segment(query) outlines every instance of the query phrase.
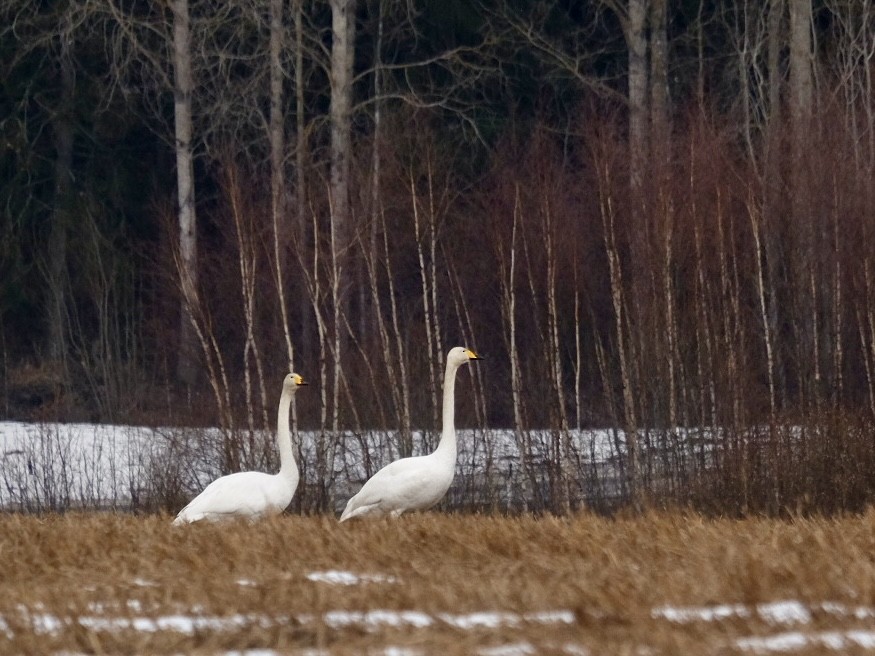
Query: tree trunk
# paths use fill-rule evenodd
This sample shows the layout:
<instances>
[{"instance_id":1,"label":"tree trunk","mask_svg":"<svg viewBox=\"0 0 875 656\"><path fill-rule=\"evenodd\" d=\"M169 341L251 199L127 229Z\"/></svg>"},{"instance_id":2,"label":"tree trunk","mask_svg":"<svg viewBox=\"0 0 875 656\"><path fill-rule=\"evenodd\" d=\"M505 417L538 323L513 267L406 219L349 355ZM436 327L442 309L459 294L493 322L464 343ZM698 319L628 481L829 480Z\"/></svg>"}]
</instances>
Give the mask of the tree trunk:
<instances>
[{"instance_id":1,"label":"tree trunk","mask_svg":"<svg viewBox=\"0 0 875 656\"><path fill-rule=\"evenodd\" d=\"M289 325L283 273L286 260L284 247L290 227L287 215L285 167L284 163L285 147L285 140L283 104L283 73L281 59L283 39L283 0L270 0L270 122L269 129L271 172L271 203L276 284L280 310L280 314L286 345L289 371L294 371L294 350ZM293 396L292 405L292 416L295 408Z\"/></svg>"},{"instance_id":2,"label":"tree trunk","mask_svg":"<svg viewBox=\"0 0 875 656\"><path fill-rule=\"evenodd\" d=\"M770 0L768 12L767 58L769 89L769 123L775 123L780 116L780 102L781 80L779 64L780 60L780 53L782 45L781 34L784 0Z\"/></svg>"},{"instance_id":3,"label":"tree trunk","mask_svg":"<svg viewBox=\"0 0 875 656\"><path fill-rule=\"evenodd\" d=\"M191 67L191 43L188 0L172 0L171 5L173 16L173 59L175 84L174 101L175 135L177 174L179 236L179 271L182 296L180 315L180 338L178 347L177 378L190 386L197 380L197 338L192 321L191 310L195 305L198 279L196 222L192 138L192 105L193 77Z\"/></svg>"},{"instance_id":4,"label":"tree trunk","mask_svg":"<svg viewBox=\"0 0 875 656\"><path fill-rule=\"evenodd\" d=\"M666 150L670 127L669 110L668 63L667 28L667 0L650 0L650 32L651 36L650 97L651 125L651 137L653 141L653 154L657 162L663 163L667 156Z\"/></svg>"},{"instance_id":5,"label":"tree trunk","mask_svg":"<svg viewBox=\"0 0 875 656\"><path fill-rule=\"evenodd\" d=\"M625 303L620 271L620 262L614 227L614 211L610 197L612 190L607 189L609 207L601 209L605 229L605 241L608 254L613 306L615 312L617 337L624 397L627 450L627 477L630 496L637 509L642 507L642 492L636 414L634 405L635 391L632 386L636 364L634 355L635 347L632 331L633 326L644 331L644 315L647 305L644 301L644 291L648 283L645 263L650 250L650 229L644 190L644 179L650 158L648 98L647 41L646 31L648 0L629 0L625 34L628 51L629 160L630 172L631 211L636 218L635 234L631 236L630 248L635 265L631 272L631 302L635 315L624 318L623 308ZM628 326L629 334L623 335Z\"/></svg>"},{"instance_id":6,"label":"tree trunk","mask_svg":"<svg viewBox=\"0 0 875 656\"><path fill-rule=\"evenodd\" d=\"M342 363L345 340L341 340L341 334L350 323L348 310L349 302L351 223L349 195L349 180L351 160L351 118L355 23L355 0L331 0L332 21L330 124L331 139L330 156L330 201L331 287L333 311L333 336L331 349L333 358L332 405L332 431L336 437L339 430L339 394L342 383ZM327 454L327 476L332 475L334 450L332 445Z\"/></svg>"},{"instance_id":7,"label":"tree trunk","mask_svg":"<svg viewBox=\"0 0 875 656\"><path fill-rule=\"evenodd\" d=\"M48 245L48 278L49 296L48 321L48 349L52 361L59 363L66 369L67 343L66 337L67 239L70 218L73 148L74 139L71 118L75 81L75 75L72 56L73 40L70 11L66 11L64 18L65 23L59 36L60 43L61 93L60 107L52 122L56 152L54 176L54 201Z\"/></svg>"},{"instance_id":8,"label":"tree trunk","mask_svg":"<svg viewBox=\"0 0 875 656\"><path fill-rule=\"evenodd\" d=\"M332 37L330 81L331 93L330 107L331 155L330 187L332 240L342 296L348 298L345 282L348 275L347 262L349 258L348 248L351 238L349 191L349 181L351 158L351 118L355 23L355 0L331 0L332 20Z\"/></svg>"},{"instance_id":9,"label":"tree trunk","mask_svg":"<svg viewBox=\"0 0 875 656\"><path fill-rule=\"evenodd\" d=\"M781 218L780 200L783 188L780 166L781 159L780 134L782 122L781 95L783 84L780 68L781 49L784 43L783 34L785 0L770 0L768 14L767 55L768 79L768 117L767 150L765 156L764 200L762 240L764 245L766 282L768 286L767 295L770 300L768 307L768 330L773 336L779 333L779 308L781 304L779 294L780 234ZM783 404L786 400L786 370L780 350L774 349L774 377L777 401Z\"/></svg>"},{"instance_id":10,"label":"tree trunk","mask_svg":"<svg viewBox=\"0 0 875 656\"><path fill-rule=\"evenodd\" d=\"M296 169L295 197L296 201L296 227L298 231L299 248L304 248L307 243L308 228L310 224L307 218L306 166L308 155L308 143L305 116L304 91L304 59L303 22L303 0L294 0L295 60L296 143L295 147ZM312 324L310 309L304 293L298 294L298 315L301 325L299 346L304 353L313 353Z\"/></svg>"},{"instance_id":11,"label":"tree trunk","mask_svg":"<svg viewBox=\"0 0 875 656\"><path fill-rule=\"evenodd\" d=\"M811 15L811 0L790 0L790 103L791 115L794 132L800 139L804 139L811 117L813 97Z\"/></svg>"},{"instance_id":12,"label":"tree trunk","mask_svg":"<svg viewBox=\"0 0 875 656\"><path fill-rule=\"evenodd\" d=\"M624 427L626 443L626 479L629 496L636 509L642 509L643 494L640 469L637 417L632 379L630 359L627 352L631 350L628 346L630 339L626 329L629 319L625 317L624 309L626 305L621 259L616 237L615 214L610 167L610 163L599 163L599 202L603 231L603 240L607 257L610 289L615 323L616 346L619 364L624 406Z\"/></svg>"},{"instance_id":13,"label":"tree trunk","mask_svg":"<svg viewBox=\"0 0 875 656\"><path fill-rule=\"evenodd\" d=\"M817 393L812 378L816 369L814 359L817 346L816 304L810 279L815 266L815 240L807 160L807 143L810 134L813 96L812 67L811 0L789 0L790 30L790 90L791 146L790 177L791 211L794 240L794 293L798 302L798 359L800 363L799 379L801 396L800 401L806 403L806 393Z\"/></svg>"},{"instance_id":14,"label":"tree trunk","mask_svg":"<svg viewBox=\"0 0 875 656\"><path fill-rule=\"evenodd\" d=\"M628 16L625 26L625 34L628 50L629 146L630 151L631 183L633 198L639 200L644 177L644 168L648 159L648 86L646 24L648 0L629 0Z\"/></svg>"}]
</instances>

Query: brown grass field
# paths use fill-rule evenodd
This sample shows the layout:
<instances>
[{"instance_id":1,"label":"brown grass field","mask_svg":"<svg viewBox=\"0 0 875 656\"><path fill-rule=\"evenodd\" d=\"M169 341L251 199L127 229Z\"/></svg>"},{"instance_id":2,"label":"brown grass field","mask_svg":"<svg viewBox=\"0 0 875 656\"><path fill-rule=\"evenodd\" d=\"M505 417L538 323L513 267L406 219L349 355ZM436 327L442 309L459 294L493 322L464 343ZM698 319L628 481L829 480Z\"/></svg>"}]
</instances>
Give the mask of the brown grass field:
<instances>
[{"instance_id":1,"label":"brown grass field","mask_svg":"<svg viewBox=\"0 0 875 656\"><path fill-rule=\"evenodd\" d=\"M804 636L792 653L872 653L875 646L875 512L835 519L709 519L693 514L660 514L610 519L584 513L570 518L421 514L390 521L338 523L333 517L285 516L252 524L244 522L171 528L169 516L134 516L118 514L0 515L0 653L179 654L255 653L346 654L691 654L768 653L770 648L750 641L792 635ZM735 609L717 618L694 613L687 618L668 618L666 608ZM315 574L336 570L365 577L348 585L313 579ZM790 617L763 610L775 602L792 602Z\"/></svg>"}]
</instances>

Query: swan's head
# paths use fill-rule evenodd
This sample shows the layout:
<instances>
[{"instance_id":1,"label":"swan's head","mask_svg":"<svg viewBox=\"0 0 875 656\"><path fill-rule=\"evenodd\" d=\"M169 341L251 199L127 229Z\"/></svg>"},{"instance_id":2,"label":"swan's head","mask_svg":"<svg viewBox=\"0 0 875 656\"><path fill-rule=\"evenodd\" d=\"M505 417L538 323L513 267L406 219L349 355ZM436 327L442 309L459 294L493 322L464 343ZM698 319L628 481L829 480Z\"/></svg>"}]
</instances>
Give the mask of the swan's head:
<instances>
[{"instance_id":1,"label":"swan's head","mask_svg":"<svg viewBox=\"0 0 875 656\"><path fill-rule=\"evenodd\" d=\"M302 376L296 373L288 373L284 379L283 384L284 388L291 391L295 391L298 387L308 385L308 383L304 380Z\"/></svg>"},{"instance_id":2,"label":"swan's head","mask_svg":"<svg viewBox=\"0 0 875 656\"><path fill-rule=\"evenodd\" d=\"M472 350L464 347L459 346L451 349L448 354L447 359L447 363L457 367L467 363L473 360L478 360L483 359Z\"/></svg>"}]
</instances>

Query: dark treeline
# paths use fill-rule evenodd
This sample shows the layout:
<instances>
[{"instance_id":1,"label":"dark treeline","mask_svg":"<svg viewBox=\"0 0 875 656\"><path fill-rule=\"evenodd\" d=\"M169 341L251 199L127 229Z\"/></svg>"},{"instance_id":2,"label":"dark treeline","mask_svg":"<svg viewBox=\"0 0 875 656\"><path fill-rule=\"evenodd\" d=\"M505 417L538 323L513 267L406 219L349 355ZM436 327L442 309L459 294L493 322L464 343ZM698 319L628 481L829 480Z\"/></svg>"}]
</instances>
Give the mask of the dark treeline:
<instances>
[{"instance_id":1,"label":"dark treeline","mask_svg":"<svg viewBox=\"0 0 875 656\"><path fill-rule=\"evenodd\" d=\"M491 2L436 2L215 0L30 2L1 0L2 256L0 287L3 416L14 418L218 425L230 431L272 427L282 374L292 367L315 384L293 410L296 424L328 435L390 429L402 454L423 451L413 431L437 428L444 353L459 343L485 354L487 364L466 374L458 415L468 425L556 431L555 478L567 490L576 457L569 436L577 428L612 426L625 430L628 494L639 503L655 492L642 454L654 429L669 437L677 427L718 427L726 432L713 478L671 498L717 508L722 497L735 509L849 509L868 502L875 457L875 111L875 8L870 0ZM570 495L557 494L554 509L567 509ZM331 437L326 437L323 464L330 469Z\"/></svg>"}]
</instances>

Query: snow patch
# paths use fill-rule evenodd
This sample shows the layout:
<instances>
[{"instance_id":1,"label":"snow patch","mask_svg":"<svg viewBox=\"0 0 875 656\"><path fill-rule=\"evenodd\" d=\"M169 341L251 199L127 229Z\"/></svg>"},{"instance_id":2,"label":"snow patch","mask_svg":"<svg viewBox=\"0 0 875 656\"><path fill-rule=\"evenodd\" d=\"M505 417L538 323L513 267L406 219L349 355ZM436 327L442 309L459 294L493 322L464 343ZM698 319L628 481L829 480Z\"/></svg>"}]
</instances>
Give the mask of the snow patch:
<instances>
[{"instance_id":1,"label":"snow patch","mask_svg":"<svg viewBox=\"0 0 875 656\"><path fill-rule=\"evenodd\" d=\"M735 641L735 646L739 649L758 653L795 651L807 648L825 648L835 651L839 651L854 647L869 649L875 649L875 631L861 630L847 630L845 631L826 631L817 633L789 632L767 636L757 636L742 638Z\"/></svg>"},{"instance_id":2,"label":"snow patch","mask_svg":"<svg viewBox=\"0 0 875 656\"><path fill-rule=\"evenodd\" d=\"M372 574L356 574L351 572L336 570L327 570L329 571L313 572L306 574L306 578L311 581L337 585L343 585L347 586L365 583L397 583L398 579L392 575Z\"/></svg>"},{"instance_id":3,"label":"snow patch","mask_svg":"<svg viewBox=\"0 0 875 656\"><path fill-rule=\"evenodd\" d=\"M40 634L56 634L69 625L76 625L96 631L107 632L130 630L146 633L170 631L191 635L199 631L229 631L255 625L264 628L288 624L291 618L281 616L273 617L257 614L239 614L221 616L177 614L148 617L143 616L125 617L106 616L97 614L63 618L33 609L19 608L19 612L28 620L34 632ZM427 628L440 621L463 630L478 628L499 628L507 626L517 626L524 622L572 624L575 620L574 613L565 610L520 614L505 612L482 612L466 614L441 614L435 617L420 611L411 610L401 611L387 610L353 611L328 611L320 618L310 615L299 615L293 620L306 625L320 620L332 628L338 629L354 626L373 631L385 626L398 627ZM0 630L11 637L11 632L4 618L0 616ZM105 606L96 601L91 607L92 612L104 610Z\"/></svg>"},{"instance_id":4,"label":"snow patch","mask_svg":"<svg viewBox=\"0 0 875 656\"><path fill-rule=\"evenodd\" d=\"M665 606L652 609L651 616L656 619L662 618L674 623L688 623L696 621L712 622L734 617L746 618L750 616L749 608L739 604L733 605L721 605L706 607L679 607Z\"/></svg>"},{"instance_id":5,"label":"snow patch","mask_svg":"<svg viewBox=\"0 0 875 656\"><path fill-rule=\"evenodd\" d=\"M665 619L674 623L709 622L735 618L748 619L756 617L772 625L786 625L807 624L811 622L814 612L823 612L836 617L860 619L875 619L875 609L863 606L848 606L839 602L826 602L810 605L794 600L785 600L758 604L752 607L741 604L729 604L695 607L683 607L665 606L652 609L651 616L656 619Z\"/></svg>"}]
</instances>

